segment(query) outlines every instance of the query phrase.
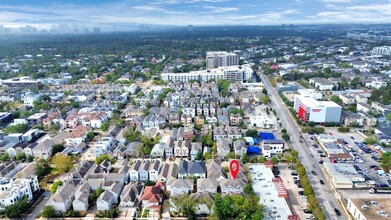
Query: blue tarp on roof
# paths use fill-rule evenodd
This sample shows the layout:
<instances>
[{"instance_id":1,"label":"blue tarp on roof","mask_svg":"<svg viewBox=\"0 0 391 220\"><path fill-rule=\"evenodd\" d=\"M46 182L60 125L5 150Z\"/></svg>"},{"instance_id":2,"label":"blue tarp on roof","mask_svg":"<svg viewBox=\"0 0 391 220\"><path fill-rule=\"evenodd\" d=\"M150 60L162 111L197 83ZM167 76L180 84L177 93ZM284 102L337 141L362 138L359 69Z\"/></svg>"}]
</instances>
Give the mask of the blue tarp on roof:
<instances>
[{"instance_id":1,"label":"blue tarp on roof","mask_svg":"<svg viewBox=\"0 0 391 220\"><path fill-rule=\"evenodd\" d=\"M253 140L254 144L258 144L259 143L257 138L253 138Z\"/></svg>"},{"instance_id":2,"label":"blue tarp on roof","mask_svg":"<svg viewBox=\"0 0 391 220\"><path fill-rule=\"evenodd\" d=\"M273 133L265 132L260 132L260 139L263 140L275 140L274 134Z\"/></svg>"},{"instance_id":3,"label":"blue tarp on roof","mask_svg":"<svg viewBox=\"0 0 391 220\"><path fill-rule=\"evenodd\" d=\"M247 150L247 154L255 154L260 155L261 153L261 151L259 147L251 146L252 147L248 147Z\"/></svg>"}]
</instances>

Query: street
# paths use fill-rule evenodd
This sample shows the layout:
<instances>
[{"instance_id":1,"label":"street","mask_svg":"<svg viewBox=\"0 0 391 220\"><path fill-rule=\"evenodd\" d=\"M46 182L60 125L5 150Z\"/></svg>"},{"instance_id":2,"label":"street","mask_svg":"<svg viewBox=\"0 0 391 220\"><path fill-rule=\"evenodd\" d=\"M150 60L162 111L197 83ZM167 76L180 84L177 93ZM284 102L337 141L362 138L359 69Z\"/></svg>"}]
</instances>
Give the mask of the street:
<instances>
[{"instance_id":1,"label":"street","mask_svg":"<svg viewBox=\"0 0 391 220\"><path fill-rule=\"evenodd\" d=\"M313 158L310 154L309 147L304 143L300 143L300 132L294 120L291 116L287 108L279 96L276 90L272 86L266 76L262 74L260 76L265 87L272 102L273 107L276 111L279 116L281 122L283 127L286 128L291 139L293 149L299 152L299 158L301 162L306 169L308 178L310 181L320 205L324 211L327 219L348 219L343 211L343 210L330 189L327 184L322 186L318 180L326 180L324 175L319 166L318 161ZM340 209L342 216L337 217L335 213L334 208ZM313 175L311 172L313 170L319 175Z\"/></svg>"},{"instance_id":2,"label":"street","mask_svg":"<svg viewBox=\"0 0 391 220\"><path fill-rule=\"evenodd\" d=\"M26 217L27 220L31 220L36 219L36 217L40 214L42 210L45 206L50 198L51 194L49 191L45 191L42 195L43 198L38 205L34 204L35 205L36 205L32 212Z\"/></svg>"}]
</instances>

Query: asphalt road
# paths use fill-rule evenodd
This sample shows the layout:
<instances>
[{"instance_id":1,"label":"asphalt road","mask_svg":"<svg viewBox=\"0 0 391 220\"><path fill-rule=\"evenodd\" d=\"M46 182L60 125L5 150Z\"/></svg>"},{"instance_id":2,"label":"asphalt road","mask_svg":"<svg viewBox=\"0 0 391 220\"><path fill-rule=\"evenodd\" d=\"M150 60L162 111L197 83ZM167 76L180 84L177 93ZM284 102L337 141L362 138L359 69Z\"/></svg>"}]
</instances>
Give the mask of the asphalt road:
<instances>
[{"instance_id":1,"label":"asphalt road","mask_svg":"<svg viewBox=\"0 0 391 220\"><path fill-rule=\"evenodd\" d=\"M261 78L272 102L273 107L276 111L279 116L281 122L283 127L287 129L288 133L290 136L293 149L297 150L299 154L299 158L301 162L306 169L308 177L310 181L320 205L324 211L327 219L333 220L334 219L341 219L346 220L348 219L342 209L328 185L321 185L319 180L326 180L324 175L320 168L317 160L311 156L310 150L308 150L308 146L304 143L300 143L300 131L285 105L282 101L277 92L272 86L266 76L260 74ZM343 216L336 216L334 209L335 208L340 210ZM316 171L317 175L313 175L311 172L312 170Z\"/></svg>"},{"instance_id":2,"label":"asphalt road","mask_svg":"<svg viewBox=\"0 0 391 220\"><path fill-rule=\"evenodd\" d=\"M51 193L47 191L42 194L43 198L44 197L40 202L34 209L26 218L27 220L31 220L36 219L36 218L41 212L47 203L50 198L51 194Z\"/></svg>"}]
</instances>

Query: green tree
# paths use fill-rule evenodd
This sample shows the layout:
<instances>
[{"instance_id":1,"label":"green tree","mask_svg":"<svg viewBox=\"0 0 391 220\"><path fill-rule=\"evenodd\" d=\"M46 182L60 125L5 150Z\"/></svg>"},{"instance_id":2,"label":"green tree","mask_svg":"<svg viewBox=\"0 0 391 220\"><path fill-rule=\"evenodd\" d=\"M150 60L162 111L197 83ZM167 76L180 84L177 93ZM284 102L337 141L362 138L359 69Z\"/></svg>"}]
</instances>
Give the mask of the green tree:
<instances>
[{"instance_id":1,"label":"green tree","mask_svg":"<svg viewBox=\"0 0 391 220\"><path fill-rule=\"evenodd\" d=\"M277 165L279 163L279 159L277 157L273 157L272 156L271 161L273 164L273 165Z\"/></svg>"},{"instance_id":2,"label":"green tree","mask_svg":"<svg viewBox=\"0 0 391 220\"><path fill-rule=\"evenodd\" d=\"M262 92L263 94L267 95L268 94L266 89L264 88L263 87Z\"/></svg>"},{"instance_id":3,"label":"green tree","mask_svg":"<svg viewBox=\"0 0 391 220\"><path fill-rule=\"evenodd\" d=\"M202 154L199 150L199 152L197 152L197 154L195 158L197 160L201 160L202 158Z\"/></svg>"},{"instance_id":4,"label":"green tree","mask_svg":"<svg viewBox=\"0 0 391 220\"><path fill-rule=\"evenodd\" d=\"M186 215L187 219L192 220L196 219L195 215L197 208L197 203L195 200L195 199L190 198L189 194L184 194L172 197L171 196L172 205L175 210L179 213L182 213L185 217Z\"/></svg>"},{"instance_id":5,"label":"green tree","mask_svg":"<svg viewBox=\"0 0 391 220\"><path fill-rule=\"evenodd\" d=\"M91 131L90 130L87 134L87 139L89 140L93 140L93 139L95 136L93 132Z\"/></svg>"},{"instance_id":6,"label":"green tree","mask_svg":"<svg viewBox=\"0 0 391 220\"><path fill-rule=\"evenodd\" d=\"M257 130L255 129L250 129L246 131L245 134L245 135L249 137L258 138L259 134Z\"/></svg>"},{"instance_id":7,"label":"green tree","mask_svg":"<svg viewBox=\"0 0 391 220\"><path fill-rule=\"evenodd\" d=\"M65 148L63 144L54 144L52 147L52 155L56 155L58 153L62 152Z\"/></svg>"},{"instance_id":8,"label":"green tree","mask_svg":"<svg viewBox=\"0 0 391 220\"><path fill-rule=\"evenodd\" d=\"M24 133L28 131L28 125L26 124L18 124L10 126L9 126L3 129L3 131L5 134L16 133Z\"/></svg>"},{"instance_id":9,"label":"green tree","mask_svg":"<svg viewBox=\"0 0 391 220\"><path fill-rule=\"evenodd\" d=\"M290 141L290 137L287 133L283 133L282 135L282 139L286 140L285 141L285 142L289 142Z\"/></svg>"},{"instance_id":10,"label":"green tree","mask_svg":"<svg viewBox=\"0 0 391 220\"><path fill-rule=\"evenodd\" d=\"M29 162L33 162L34 159L33 156L29 155L27 157L27 161Z\"/></svg>"},{"instance_id":11,"label":"green tree","mask_svg":"<svg viewBox=\"0 0 391 220\"><path fill-rule=\"evenodd\" d=\"M208 160L212 158L212 153L210 152L205 152L204 155L204 160Z\"/></svg>"},{"instance_id":12,"label":"green tree","mask_svg":"<svg viewBox=\"0 0 391 220\"><path fill-rule=\"evenodd\" d=\"M41 178L45 176L51 172L51 168L49 164L46 160L42 159L41 159L39 160L38 160L35 166L35 174L39 177L37 178Z\"/></svg>"},{"instance_id":13,"label":"green tree","mask_svg":"<svg viewBox=\"0 0 391 220\"><path fill-rule=\"evenodd\" d=\"M128 129L124 132L124 136L127 141L130 142L140 141L141 136L142 136L141 132L137 131L135 131L136 128L134 127L132 127Z\"/></svg>"},{"instance_id":14,"label":"green tree","mask_svg":"<svg viewBox=\"0 0 391 220\"><path fill-rule=\"evenodd\" d=\"M391 169L391 152L385 152L387 153L383 153L380 159L380 165L384 170L387 173L389 173Z\"/></svg>"},{"instance_id":15,"label":"green tree","mask_svg":"<svg viewBox=\"0 0 391 220\"><path fill-rule=\"evenodd\" d=\"M96 195L96 199L97 198L105 191L102 187L98 187L95 192Z\"/></svg>"},{"instance_id":16,"label":"green tree","mask_svg":"<svg viewBox=\"0 0 391 220\"><path fill-rule=\"evenodd\" d=\"M227 160L232 159L236 159L237 157L234 152L230 152L226 154L226 158Z\"/></svg>"},{"instance_id":17,"label":"green tree","mask_svg":"<svg viewBox=\"0 0 391 220\"><path fill-rule=\"evenodd\" d=\"M217 84L221 95L224 97L230 96L232 94L229 92L229 88L230 82L227 80L223 79L219 79L218 81L217 79Z\"/></svg>"},{"instance_id":18,"label":"green tree","mask_svg":"<svg viewBox=\"0 0 391 220\"><path fill-rule=\"evenodd\" d=\"M203 146L212 147L213 147L213 146L215 142L213 140L213 136L210 134L206 134L208 135L202 135L201 137L201 141Z\"/></svg>"},{"instance_id":19,"label":"green tree","mask_svg":"<svg viewBox=\"0 0 391 220\"><path fill-rule=\"evenodd\" d=\"M19 152L18 154L17 152L16 159L18 160L22 160L26 159L25 153L23 152Z\"/></svg>"},{"instance_id":20,"label":"green tree","mask_svg":"<svg viewBox=\"0 0 391 220\"><path fill-rule=\"evenodd\" d=\"M45 218L50 218L55 216L55 211L54 207L50 205L46 205L43 209L41 213L41 216Z\"/></svg>"},{"instance_id":21,"label":"green tree","mask_svg":"<svg viewBox=\"0 0 391 220\"><path fill-rule=\"evenodd\" d=\"M263 104L267 104L271 101L270 100L269 96L262 96L260 100L261 103Z\"/></svg>"},{"instance_id":22,"label":"green tree","mask_svg":"<svg viewBox=\"0 0 391 220\"><path fill-rule=\"evenodd\" d=\"M51 193L54 194L57 190L58 187L62 185L63 185L63 181L59 180L61 181L57 181L52 184L51 189Z\"/></svg>"},{"instance_id":23,"label":"green tree","mask_svg":"<svg viewBox=\"0 0 391 220\"><path fill-rule=\"evenodd\" d=\"M22 198L17 201L13 204L6 206L4 211L5 215L9 218L20 218L21 215L25 212L26 212L29 207L28 204L28 198L27 196L23 196Z\"/></svg>"},{"instance_id":24,"label":"green tree","mask_svg":"<svg viewBox=\"0 0 391 220\"><path fill-rule=\"evenodd\" d=\"M248 157L247 153L244 153L241 158L241 160L244 162L242 163L247 163L248 161Z\"/></svg>"},{"instance_id":25,"label":"green tree","mask_svg":"<svg viewBox=\"0 0 391 220\"><path fill-rule=\"evenodd\" d=\"M0 157L0 161L5 162L3 161L9 160L9 155L5 153L6 154L2 154Z\"/></svg>"},{"instance_id":26,"label":"green tree","mask_svg":"<svg viewBox=\"0 0 391 220\"><path fill-rule=\"evenodd\" d=\"M56 154L52 159L52 163L54 167L57 171L61 173L65 173L69 171L72 168L73 164L73 160L71 156L69 156L61 154Z\"/></svg>"},{"instance_id":27,"label":"green tree","mask_svg":"<svg viewBox=\"0 0 391 220\"><path fill-rule=\"evenodd\" d=\"M378 142L377 138L373 136L371 136L364 139L365 144L366 143L372 145Z\"/></svg>"},{"instance_id":28,"label":"green tree","mask_svg":"<svg viewBox=\"0 0 391 220\"><path fill-rule=\"evenodd\" d=\"M101 126L101 130L105 132L108 130L109 126L110 126L108 122L103 122Z\"/></svg>"},{"instance_id":29,"label":"green tree","mask_svg":"<svg viewBox=\"0 0 391 220\"><path fill-rule=\"evenodd\" d=\"M264 156L260 156L259 159L259 163L263 163L267 161L267 158Z\"/></svg>"},{"instance_id":30,"label":"green tree","mask_svg":"<svg viewBox=\"0 0 391 220\"><path fill-rule=\"evenodd\" d=\"M334 95L330 97L330 100L338 104L342 104L342 100L338 97L340 96Z\"/></svg>"},{"instance_id":31,"label":"green tree","mask_svg":"<svg viewBox=\"0 0 391 220\"><path fill-rule=\"evenodd\" d=\"M111 158L108 154L104 154L98 157L96 157L95 163L98 165L102 163L104 160L108 160L113 164L117 161L113 158Z\"/></svg>"},{"instance_id":32,"label":"green tree","mask_svg":"<svg viewBox=\"0 0 391 220\"><path fill-rule=\"evenodd\" d=\"M386 119L391 122L391 113L389 113L386 115Z\"/></svg>"},{"instance_id":33,"label":"green tree","mask_svg":"<svg viewBox=\"0 0 391 220\"><path fill-rule=\"evenodd\" d=\"M255 193L253 187L251 183L248 183L244 186L243 191L246 195L255 195Z\"/></svg>"}]
</instances>

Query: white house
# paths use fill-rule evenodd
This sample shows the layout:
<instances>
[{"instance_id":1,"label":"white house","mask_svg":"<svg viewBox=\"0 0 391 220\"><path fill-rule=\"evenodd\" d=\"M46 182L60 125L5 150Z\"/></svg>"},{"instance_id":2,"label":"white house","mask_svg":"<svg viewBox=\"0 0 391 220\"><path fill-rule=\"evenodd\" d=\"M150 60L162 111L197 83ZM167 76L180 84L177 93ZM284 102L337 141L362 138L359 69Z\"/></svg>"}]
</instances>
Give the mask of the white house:
<instances>
[{"instance_id":1,"label":"white house","mask_svg":"<svg viewBox=\"0 0 391 220\"><path fill-rule=\"evenodd\" d=\"M91 151L94 156L98 157L104 154L111 148L114 143L114 138L110 136L105 136L101 138L100 138L97 143L93 146Z\"/></svg>"},{"instance_id":2,"label":"white house","mask_svg":"<svg viewBox=\"0 0 391 220\"><path fill-rule=\"evenodd\" d=\"M133 161L133 164L131 168L130 169L130 176L129 174L130 181L135 182L139 180L139 171L142 161L143 160L137 159Z\"/></svg>"},{"instance_id":3,"label":"white house","mask_svg":"<svg viewBox=\"0 0 391 220\"><path fill-rule=\"evenodd\" d=\"M55 210L55 211L63 213L70 209L71 206L75 196L74 194L76 190L76 188L73 182L71 181L67 181L61 186L59 186L56 193L52 195L52 196L48 202L47 205L52 205Z\"/></svg>"},{"instance_id":4,"label":"white house","mask_svg":"<svg viewBox=\"0 0 391 220\"><path fill-rule=\"evenodd\" d=\"M262 154L266 157L271 157L274 155L283 153L284 149L284 141L280 140L265 140L261 142Z\"/></svg>"},{"instance_id":5,"label":"white house","mask_svg":"<svg viewBox=\"0 0 391 220\"><path fill-rule=\"evenodd\" d=\"M167 189L170 193L170 195L174 196L183 194L187 194L192 191L193 191L194 187L194 181L191 179L172 179L168 180L166 185Z\"/></svg>"},{"instance_id":6,"label":"white house","mask_svg":"<svg viewBox=\"0 0 391 220\"><path fill-rule=\"evenodd\" d=\"M75 198L73 202L72 201L73 210L78 211L85 211L88 209L89 203L89 197L91 189L89 184L86 182L77 189L75 193Z\"/></svg>"},{"instance_id":7,"label":"white house","mask_svg":"<svg viewBox=\"0 0 391 220\"><path fill-rule=\"evenodd\" d=\"M160 169L161 165L161 161L158 159L154 159L153 161L152 159L151 166L149 168L149 172L148 170L149 176L149 180L153 181L157 181L158 180L158 176Z\"/></svg>"},{"instance_id":8,"label":"white house","mask_svg":"<svg viewBox=\"0 0 391 220\"><path fill-rule=\"evenodd\" d=\"M115 199L115 195L110 191L106 190L98 197L97 202L97 210L100 211L106 211L111 209Z\"/></svg>"},{"instance_id":9,"label":"white house","mask_svg":"<svg viewBox=\"0 0 391 220\"><path fill-rule=\"evenodd\" d=\"M37 177L36 176L32 179L8 179L4 178L0 179L0 209L3 209L8 206L13 204L24 196L27 196L28 200L32 200L33 199L33 195L34 189L35 189L39 188L38 183Z\"/></svg>"}]
</instances>

